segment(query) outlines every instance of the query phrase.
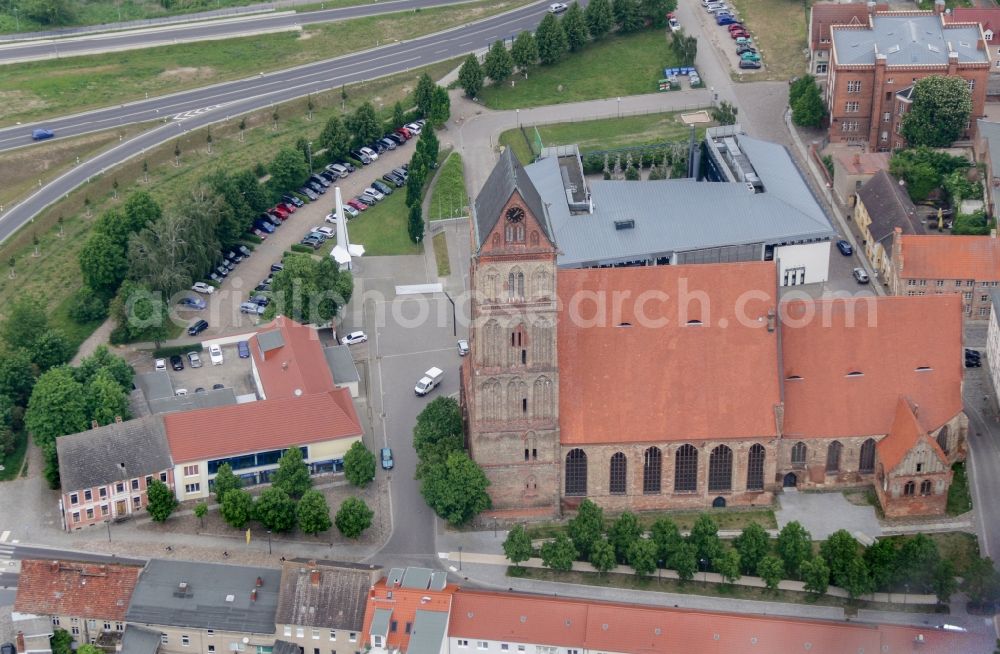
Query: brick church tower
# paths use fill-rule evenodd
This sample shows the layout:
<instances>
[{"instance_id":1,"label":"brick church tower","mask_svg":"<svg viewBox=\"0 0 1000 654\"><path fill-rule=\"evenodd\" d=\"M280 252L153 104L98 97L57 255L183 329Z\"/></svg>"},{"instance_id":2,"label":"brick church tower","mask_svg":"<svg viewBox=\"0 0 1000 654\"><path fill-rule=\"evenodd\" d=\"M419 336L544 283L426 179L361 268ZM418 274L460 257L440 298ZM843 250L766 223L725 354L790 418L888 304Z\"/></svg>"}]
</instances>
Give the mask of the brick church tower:
<instances>
[{"instance_id":1,"label":"brick church tower","mask_svg":"<svg viewBox=\"0 0 1000 654\"><path fill-rule=\"evenodd\" d=\"M473 255L471 269L471 356L464 362L462 391L471 454L491 481L490 492L495 510L523 510L534 515L559 511L560 473L557 336L556 325L556 246L542 200L517 159L506 150L476 200L472 222Z\"/></svg>"}]
</instances>

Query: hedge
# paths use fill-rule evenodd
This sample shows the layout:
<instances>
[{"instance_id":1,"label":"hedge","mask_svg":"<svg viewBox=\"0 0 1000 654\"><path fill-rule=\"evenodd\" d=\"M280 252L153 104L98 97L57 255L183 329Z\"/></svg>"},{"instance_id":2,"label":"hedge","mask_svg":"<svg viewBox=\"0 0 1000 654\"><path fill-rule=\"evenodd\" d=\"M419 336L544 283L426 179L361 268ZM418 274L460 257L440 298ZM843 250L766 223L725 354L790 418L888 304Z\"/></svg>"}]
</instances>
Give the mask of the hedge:
<instances>
[{"instance_id":1,"label":"hedge","mask_svg":"<svg viewBox=\"0 0 1000 654\"><path fill-rule=\"evenodd\" d=\"M154 350L153 353L154 358L168 358L175 355L183 355L191 351L200 352L204 349L200 342L191 344L172 346L162 347Z\"/></svg>"}]
</instances>

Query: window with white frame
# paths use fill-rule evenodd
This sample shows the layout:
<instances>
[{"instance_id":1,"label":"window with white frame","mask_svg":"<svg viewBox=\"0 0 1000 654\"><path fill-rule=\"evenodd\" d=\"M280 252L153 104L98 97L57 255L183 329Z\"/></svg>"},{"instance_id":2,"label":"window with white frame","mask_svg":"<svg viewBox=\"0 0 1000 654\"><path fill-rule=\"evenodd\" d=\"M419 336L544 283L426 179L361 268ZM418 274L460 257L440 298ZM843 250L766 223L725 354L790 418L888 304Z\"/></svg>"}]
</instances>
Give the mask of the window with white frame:
<instances>
[{"instance_id":1,"label":"window with white frame","mask_svg":"<svg viewBox=\"0 0 1000 654\"><path fill-rule=\"evenodd\" d=\"M859 93L861 90L861 80L853 80L847 82L847 93Z\"/></svg>"},{"instance_id":2,"label":"window with white frame","mask_svg":"<svg viewBox=\"0 0 1000 654\"><path fill-rule=\"evenodd\" d=\"M967 292L963 293L963 296L966 301L971 301L972 299L972 293L970 292Z\"/></svg>"},{"instance_id":3,"label":"window with white frame","mask_svg":"<svg viewBox=\"0 0 1000 654\"><path fill-rule=\"evenodd\" d=\"M80 627L75 625L71 627L71 631L72 635L80 635Z\"/></svg>"},{"instance_id":4,"label":"window with white frame","mask_svg":"<svg viewBox=\"0 0 1000 654\"><path fill-rule=\"evenodd\" d=\"M890 122L891 120L891 112L884 112L883 115L883 122Z\"/></svg>"},{"instance_id":5,"label":"window with white frame","mask_svg":"<svg viewBox=\"0 0 1000 654\"><path fill-rule=\"evenodd\" d=\"M848 113L856 113L859 109L859 102L855 101L850 101L845 103L845 111Z\"/></svg>"},{"instance_id":6,"label":"window with white frame","mask_svg":"<svg viewBox=\"0 0 1000 654\"><path fill-rule=\"evenodd\" d=\"M213 637L214 635L214 630L212 629L207 629L206 631L206 635L209 637Z\"/></svg>"},{"instance_id":7,"label":"window with white frame","mask_svg":"<svg viewBox=\"0 0 1000 654\"><path fill-rule=\"evenodd\" d=\"M102 517L103 516L108 516L109 514L109 506L105 504L100 507Z\"/></svg>"},{"instance_id":8,"label":"window with white frame","mask_svg":"<svg viewBox=\"0 0 1000 654\"><path fill-rule=\"evenodd\" d=\"M73 520L73 522L79 522L80 520L80 513L78 512L73 512L72 516Z\"/></svg>"},{"instance_id":9,"label":"window with white frame","mask_svg":"<svg viewBox=\"0 0 1000 654\"><path fill-rule=\"evenodd\" d=\"M967 288L968 287L973 287L974 285L974 280L966 280L965 284Z\"/></svg>"},{"instance_id":10,"label":"window with white frame","mask_svg":"<svg viewBox=\"0 0 1000 654\"><path fill-rule=\"evenodd\" d=\"M461 648L467 648L468 646L468 640L463 639L459 639L457 642L457 646Z\"/></svg>"},{"instance_id":11,"label":"window with white frame","mask_svg":"<svg viewBox=\"0 0 1000 654\"><path fill-rule=\"evenodd\" d=\"M291 632L291 626L289 625L285 625L283 631L284 636L289 637L291 637L292 633Z\"/></svg>"},{"instance_id":12,"label":"window with white frame","mask_svg":"<svg viewBox=\"0 0 1000 654\"><path fill-rule=\"evenodd\" d=\"M859 127L859 121L842 121L842 132L848 133L853 132L857 132Z\"/></svg>"},{"instance_id":13,"label":"window with white frame","mask_svg":"<svg viewBox=\"0 0 1000 654\"><path fill-rule=\"evenodd\" d=\"M131 490L136 491L140 490L140 480L137 478L131 480Z\"/></svg>"},{"instance_id":14,"label":"window with white frame","mask_svg":"<svg viewBox=\"0 0 1000 654\"><path fill-rule=\"evenodd\" d=\"M70 496L70 501L71 505L76 505L79 503L79 499L77 494L75 493L71 493Z\"/></svg>"},{"instance_id":15,"label":"window with white frame","mask_svg":"<svg viewBox=\"0 0 1000 654\"><path fill-rule=\"evenodd\" d=\"M184 476L195 476L199 474L199 466L196 464L184 466L183 471Z\"/></svg>"},{"instance_id":16,"label":"window with white frame","mask_svg":"<svg viewBox=\"0 0 1000 654\"><path fill-rule=\"evenodd\" d=\"M509 651L509 644L507 643L501 643L500 646L500 650L503 651Z\"/></svg>"},{"instance_id":17,"label":"window with white frame","mask_svg":"<svg viewBox=\"0 0 1000 654\"><path fill-rule=\"evenodd\" d=\"M979 313L980 318L981 317L985 317L987 316L989 312L989 308L987 307L982 307L978 309Z\"/></svg>"},{"instance_id":18,"label":"window with white frame","mask_svg":"<svg viewBox=\"0 0 1000 654\"><path fill-rule=\"evenodd\" d=\"M93 500L92 491L88 489L84 491L84 500L88 502Z\"/></svg>"},{"instance_id":19,"label":"window with white frame","mask_svg":"<svg viewBox=\"0 0 1000 654\"><path fill-rule=\"evenodd\" d=\"M190 637L187 635L181 635L181 645L185 647L190 646Z\"/></svg>"},{"instance_id":20,"label":"window with white frame","mask_svg":"<svg viewBox=\"0 0 1000 654\"><path fill-rule=\"evenodd\" d=\"M350 632L349 635L349 641L352 642L356 642L357 640L357 634L354 632Z\"/></svg>"},{"instance_id":21,"label":"window with white frame","mask_svg":"<svg viewBox=\"0 0 1000 654\"><path fill-rule=\"evenodd\" d=\"M55 627L60 625L60 618L57 616L53 616L52 619L52 623Z\"/></svg>"},{"instance_id":22,"label":"window with white frame","mask_svg":"<svg viewBox=\"0 0 1000 654\"><path fill-rule=\"evenodd\" d=\"M162 633L161 632L160 637L161 644L168 644L168 636L166 633Z\"/></svg>"},{"instance_id":23,"label":"window with white frame","mask_svg":"<svg viewBox=\"0 0 1000 654\"><path fill-rule=\"evenodd\" d=\"M124 493L125 491L125 486L123 482L118 482L116 485L116 493Z\"/></svg>"},{"instance_id":24,"label":"window with white frame","mask_svg":"<svg viewBox=\"0 0 1000 654\"><path fill-rule=\"evenodd\" d=\"M296 627L296 637L301 638L305 637L304 636L304 627Z\"/></svg>"},{"instance_id":25,"label":"window with white frame","mask_svg":"<svg viewBox=\"0 0 1000 654\"><path fill-rule=\"evenodd\" d=\"M311 635L312 639L319 639L320 637L320 630L317 628L313 628L312 631Z\"/></svg>"},{"instance_id":26,"label":"window with white frame","mask_svg":"<svg viewBox=\"0 0 1000 654\"><path fill-rule=\"evenodd\" d=\"M332 641L336 641L336 631L334 630L330 630L329 633L329 640Z\"/></svg>"},{"instance_id":27,"label":"window with white frame","mask_svg":"<svg viewBox=\"0 0 1000 654\"><path fill-rule=\"evenodd\" d=\"M190 484L185 484L185 492L189 494L199 492L200 490L200 483L194 483Z\"/></svg>"},{"instance_id":28,"label":"window with white frame","mask_svg":"<svg viewBox=\"0 0 1000 654\"><path fill-rule=\"evenodd\" d=\"M216 648L214 644L210 644L207 646L207 650L208 654L213 654L216 652Z\"/></svg>"},{"instance_id":29,"label":"window with white frame","mask_svg":"<svg viewBox=\"0 0 1000 654\"><path fill-rule=\"evenodd\" d=\"M968 87L970 93L974 92L975 84L975 79L971 79L967 81Z\"/></svg>"},{"instance_id":30,"label":"window with white frame","mask_svg":"<svg viewBox=\"0 0 1000 654\"><path fill-rule=\"evenodd\" d=\"M99 490L99 498L102 499L106 499L108 494L107 492L107 488L105 487L100 487Z\"/></svg>"},{"instance_id":31,"label":"window with white frame","mask_svg":"<svg viewBox=\"0 0 1000 654\"><path fill-rule=\"evenodd\" d=\"M477 641L477 649L482 650L487 650L489 646L489 645L488 641Z\"/></svg>"},{"instance_id":32,"label":"window with white frame","mask_svg":"<svg viewBox=\"0 0 1000 654\"><path fill-rule=\"evenodd\" d=\"M111 631L111 624L109 621L105 621L103 625L103 630L106 631Z\"/></svg>"}]
</instances>

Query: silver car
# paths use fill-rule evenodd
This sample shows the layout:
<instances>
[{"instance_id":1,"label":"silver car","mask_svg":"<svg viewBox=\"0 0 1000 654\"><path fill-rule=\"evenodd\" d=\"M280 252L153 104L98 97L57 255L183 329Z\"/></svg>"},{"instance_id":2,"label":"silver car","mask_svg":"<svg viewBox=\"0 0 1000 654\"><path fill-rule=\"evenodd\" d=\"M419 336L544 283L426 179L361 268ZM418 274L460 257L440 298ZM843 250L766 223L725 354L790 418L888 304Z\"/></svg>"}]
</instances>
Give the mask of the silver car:
<instances>
[{"instance_id":1,"label":"silver car","mask_svg":"<svg viewBox=\"0 0 1000 654\"><path fill-rule=\"evenodd\" d=\"M186 354L189 360L189 364L191 368L199 368L203 366L200 356L197 352L193 351Z\"/></svg>"}]
</instances>

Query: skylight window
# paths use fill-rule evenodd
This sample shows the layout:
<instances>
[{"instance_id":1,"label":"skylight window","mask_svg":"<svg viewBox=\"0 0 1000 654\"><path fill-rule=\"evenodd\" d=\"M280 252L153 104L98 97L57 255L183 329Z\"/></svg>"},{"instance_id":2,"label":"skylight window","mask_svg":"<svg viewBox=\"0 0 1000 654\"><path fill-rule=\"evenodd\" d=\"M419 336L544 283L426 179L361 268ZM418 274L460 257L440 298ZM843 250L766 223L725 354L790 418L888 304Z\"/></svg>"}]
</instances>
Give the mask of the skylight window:
<instances>
[{"instance_id":1,"label":"skylight window","mask_svg":"<svg viewBox=\"0 0 1000 654\"><path fill-rule=\"evenodd\" d=\"M846 374L847 377L860 377L864 375L864 373L860 371L852 371Z\"/></svg>"}]
</instances>

